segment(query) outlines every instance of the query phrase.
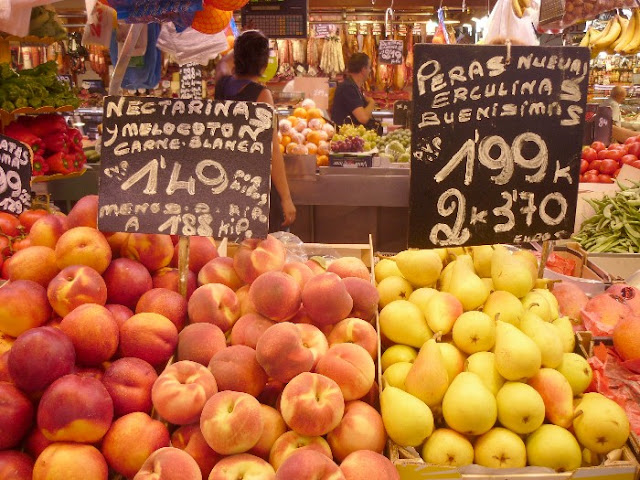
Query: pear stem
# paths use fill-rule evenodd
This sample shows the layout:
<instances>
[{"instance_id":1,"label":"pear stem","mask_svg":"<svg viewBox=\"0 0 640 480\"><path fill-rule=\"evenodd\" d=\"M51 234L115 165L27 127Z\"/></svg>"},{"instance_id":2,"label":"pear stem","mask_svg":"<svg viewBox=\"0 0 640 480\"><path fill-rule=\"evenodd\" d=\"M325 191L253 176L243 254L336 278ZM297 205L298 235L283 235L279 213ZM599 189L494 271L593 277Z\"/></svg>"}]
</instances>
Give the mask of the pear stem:
<instances>
[{"instance_id":1,"label":"pear stem","mask_svg":"<svg viewBox=\"0 0 640 480\"><path fill-rule=\"evenodd\" d=\"M574 420L579 417L579 416L583 414L583 411L581 410L577 410L574 415L573 417L573 421Z\"/></svg>"},{"instance_id":2,"label":"pear stem","mask_svg":"<svg viewBox=\"0 0 640 480\"><path fill-rule=\"evenodd\" d=\"M432 338L437 342L440 342L443 336L441 331L437 331L439 332L435 332Z\"/></svg>"}]
</instances>

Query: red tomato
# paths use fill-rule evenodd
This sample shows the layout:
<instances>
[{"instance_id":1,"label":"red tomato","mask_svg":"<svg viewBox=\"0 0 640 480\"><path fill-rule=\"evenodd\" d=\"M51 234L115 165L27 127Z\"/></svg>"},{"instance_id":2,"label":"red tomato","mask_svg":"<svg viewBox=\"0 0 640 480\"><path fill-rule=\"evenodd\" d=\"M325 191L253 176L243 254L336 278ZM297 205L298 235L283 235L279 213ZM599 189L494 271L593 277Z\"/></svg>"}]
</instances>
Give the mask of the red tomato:
<instances>
[{"instance_id":1,"label":"red tomato","mask_svg":"<svg viewBox=\"0 0 640 480\"><path fill-rule=\"evenodd\" d=\"M9 279L9 272L8 267L10 263L10 258L7 258L3 263L3 264L0 271L0 278L7 280Z\"/></svg>"},{"instance_id":2,"label":"red tomato","mask_svg":"<svg viewBox=\"0 0 640 480\"><path fill-rule=\"evenodd\" d=\"M622 149L615 149L611 150L606 151L605 159L611 159L616 161L616 162L622 158L625 154L624 150Z\"/></svg>"},{"instance_id":3,"label":"red tomato","mask_svg":"<svg viewBox=\"0 0 640 480\"><path fill-rule=\"evenodd\" d=\"M612 159L606 159L602 161L602 162L599 169L602 174L612 175L619 167L619 165L617 161Z\"/></svg>"},{"instance_id":4,"label":"red tomato","mask_svg":"<svg viewBox=\"0 0 640 480\"><path fill-rule=\"evenodd\" d=\"M31 243L31 239L27 237L18 237L13 240L12 244L12 248L14 252L24 249L30 246Z\"/></svg>"},{"instance_id":5,"label":"red tomato","mask_svg":"<svg viewBox=\"0 0 640 480\"><path fill-rule=\"evenodd\" d=\"M634 161L638 159L636 155L630 154L626 154L628 155L625 155L621 158L620 163L624 165L625 164L630 164Z\"/></svg>"},{"instance_id":6,"label":"red tomato","mask_svg":"<svg viewBox=\"0 0 640 480\"><path fill-rule=\"evenodd\" d=\"M629 145L637 141L638 136L632 136L625 140L624 144L627 145Z\"/></svg>"},{"instance_id":7,"label":"red tomato","mask_svg":"<svg viewBox=\"0 0 640 480\"><path fill-rule=\"evenodd\" d=\"M19 233L19 229L20 223L17 217L11 214L4 212L0 212L0 233L10 236L17 236Z\"/></svg>"},{"instance_id":8,"label":"red tomato","mask_svg":"<svg viewBox=\"0 0 640 480\"><path fill-rule=\"evenodd\" d=\"M613 178L617 178L617 177L619 174L621 170L619 167L613 174Z\"/></svg>"},{"instance_id":9,"label":"red tomato","mask_svg":"<svg viewBox=\"0 0 640 480\"><path fill-rule=\"evenodd\" d=\"M613 180L610 175L605 174L601 174L598 176L599 182L600 183L613 183Z\"/></svg>"},{"instance_id":10,"label":"red tomato","mask_svg":"<svg viewBox=\"0 0 640 480\"><path fill-rule=\"evenodd\" d=\"M597 151L592 148L587 146L583 148L581 157L589 162L593 161L593 160L597 159L598 153Z\"/></svg>"},{"instance_id":11,"label":"red tomato","mask_svg":"<svg viewBox=\"0 0 640 480\"><path fill-rule=\"evenodd\" d=\"M581 159L581 163L580 172L581 174L585 172L588 168L589 166L589 162L585 159Z\"/></svg>"},{"instance_id":12,"label":"red tomato","mask_svg":"<svg viewBox=\"0 0 640 480\"><path fill-rule=\"evenodd\" d=\"M27 233L29 232L33 224L39 219L48 214L47 210L41 209L34 210L26 210L18 216L19 221L22 225Z\"/></svg>"},{"instance_id":13,"label":"red tomato","mask_svg":"<svg viewBox=\"0 0 640 480\"><path fill-rule=\"evenodd\" d=\"M584 182L584 177L581 173L579 176L579 182L582 183Z\"/></svg>"},{"instance_id":14,"label":"red tomato","mask_svg":"<svg viewBox=\"0 0 640 480\"><path fill-rule=\"evenodd\" d=\"M605 149L607 147L601 142L596 142L598 141L591 143L591 148L595 149L598 152Z\"/></svg>"},{"instance_id":15,"label":"red tomato","mask_svg":"<svg viewBox=\"0 0 640 480\"><path fill-rule=\"evenodd\" d=\"M3 235L0 235L0 257L5 257L9 256L11 252L10 249L10 241L8 237Z\"/></svg>"},{"instance_id":16,"label":"red tomato","mask_svg":"<svg viewBox=\"0 0 640 480\"><path fill-rule=\"evenodd\" d=\"M598 174L588 173L588 172L584 174L583 179L585 183L598 183L599 181Z\"/></svg>"},{"instance_id":17,"label":"red tomato","mask_svg":"<svg viewBox=\"0 0 640 480\"><path fill-rule=\"evenodd\" d=\"M589 163L589 170L594 170L599 173L600 171L600 166L603 160L595 160Z\"/></svg>"},{"instance_id":18,"label":"red tomato","mask_svg":"<svg viewBox=\"0 0 640 480\"><path fill-rule=\"evenodd\" d=\"M640 158L640 142L638 142L631 144L629 147L628 153L631 154L635 155Z\"/></svg>"},{"instance_id":19,"label":"red tomato","mask_svg":"<svg viewBox=\"0 0 640 480\"><path fill-rule=\"evenodd\" d=\"M637 160L635 161L630 164L632 167L640 169L640 160Z\"/></svg>"},{"instance_id":20,"label":"red tomato","mask_svg":"<svg viewBox=\"0 0 640 480\"><path fill-rule=\"evenodd\" d=\"M589 169L583 174L585 175L589 174L596 175L600 174L599 170L593 169Z\"/></svg>"},{"instance_id":21,"label":"red tomato","mask_svg":"<svg viewBox=\"0 0 640 480\"><path fill-rule=\"evenodd\" d=\"M610 151L607 149L603 149L605 150L600 150L597 155L597 158L601 160L605 159L607 154Z\"/></svg>"}]
</instances>

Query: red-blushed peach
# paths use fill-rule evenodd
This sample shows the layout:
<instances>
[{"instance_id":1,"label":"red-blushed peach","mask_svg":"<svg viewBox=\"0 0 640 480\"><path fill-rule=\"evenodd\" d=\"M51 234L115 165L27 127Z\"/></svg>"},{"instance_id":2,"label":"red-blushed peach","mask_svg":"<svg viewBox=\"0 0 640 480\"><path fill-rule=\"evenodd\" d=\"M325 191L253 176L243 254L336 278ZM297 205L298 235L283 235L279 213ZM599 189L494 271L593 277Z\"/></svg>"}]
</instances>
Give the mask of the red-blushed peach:
<instances>
[{"instance_id":1,"label":"red-blushed peach","mask_svg":"<svg viewBox=\"0 0 640 480\"><path fill-rule=\"evenodd\" d=\"M76 360L79 364L91 366L99 365L108 360L116 353L119 343L119 327L110 311L101 305L89 303L77 307L64 317L59 328L72 340L76 353Z\"/></svg>"},{"instance_id":2,"label":"red-blushed peach","mask_svg":"<svg viewBox=\"0 0 640 480\"><path fill-rule=\"evenodd\" d=\"M196 462L199 466L203 478L207 479L211 471L217 462L223 457L212 449L207 443L200 430L199 424L193 424L180 427L174 431L171 437L171 445L188 453Z\"/></svg>"},{"instance_id":3,"label":"red-blushed peach","mask_svg":"<svg viewBox=\"0 0 640 480\"><path fill-rule=\"evenodd\" d=\"M113 233L105 234L106 238L111 248L112 252L112 259L120 258L123 245L127 242L129 237L130 233L120 232Z\"/></svg>"},{"instance_id":4,"label":"red-blushed peach","mask_svg":"<svg viewBox=\"0 0 640 480\"><path fill-rule=\"evenodd\" d=\"M125 258L120 258L113 260L103 275L107 289L107 303L124 305L130 309L134 310L139 299L144 293L154 287L150 273L142 264L133 260Z\"/></svg>"},{"instance_id":5,"label":"red-blushed peach","mask_svg":"<svg viewBox=\"0 0 640 480\"><path fill-rule=\"evenodd\" d=\"M33 458L37 458L45 449L47 447L53 443L45 437L40 429L35 425L26 437L24 441L24 448L27 453Z\"/></svg>"},{"instance_id":6,"label":"red-blushed peach","mask_svg":"<svg viewBox=\"0 0 640 480\"><path fill-rule=\"evenodd\" d=\"M262 240L258 239L247 239L242 242L234 256L234 268L239 277L246 283L250 284L260 275L269 271L281 271L285 263L285 249L283 244L272 235L268 235L266 239Z\"/></svg>"},{"instance_id":7,"label":"red-blushed peach","mask_svg":"<svg viewBox=\"0 0 640 480\"><path fill-rule=\"evenodd\" d=\"M27 331L18 337L12 347L8 362L9 372L16 386L28 393L42 391L57 379L72 372L75 364L75 352L72 341L61 330L50 327L38 327Z\"/></svg>"},{"instance_id":8,"label":"red-blushed peach","mask_svg":"<svg viewBox=\"0 0 640 480\"><path fill-rule=\"evenodd\" d=\"M225 285L219 284L206 284L197 288L191 297L188 302L188 315L191 322L196 323L204 322L216 325L224 332L230 330L234 323L240 316L240 306L235 292Z\"/></svg>"},{"instance_id":9,"label":"red-blushed peach","mask_svg":"<svg viewBox=\"0 0 640 480\"><path fill-rule=\"evenodd\" d=\"M358 450L370 450L381 453L386 445L386 434L381 415L371 406L361 401L352 401L346 403L343 417L339 425L326 436L335 459L339 462L343 461L349 454Z\"/></svg>"},{"instance_id":10,"label":"red-blushed peach","mask_svg":"<svg viewBox=\"0 0 640 480\"><path fill-rule=\"evenodd\" d=\"M293 277L285 273L276 271L271 271L263 274L256 278L251 285L249 292L249 297L259 314L274 321L279 322L286 321L295 315L301 307L301 293L299 285Z\"/></svg>"},{"instance_id":11,"label":"red-blushed peach","mask_svg":"<svg viewBox=\"0 0 640 480\"><path fill-rule=\"evenodd\" d=\"M339 468L333 461L317 451L311 450L299 449L291 454L281 465L276 474L276 480L293 480L297 479L314 480L344 480L344 476Z\"/></svg>"},{"instance_id":12,"label":"red-blushed peach","mask_svg":"<svg viewBox=\"0 0 640 480\"><path fill-rule=\"evenodd\" d=\"M0 354L2 354L8 352L11 348L15 340L15 338L11 336L4 332L0 331Z\"/></svg>"},{"instance_id":13,"label":"red-blushed peach","mask_svg":"<svg viewBox=\"0 0 640 480\"><path fill-rule=\"evenodd\" d=\"M5 382L14 383L9 371L9 367L8 363L10 354L10 349L0 354L0 382Z\"/></svg>"},{"instance_id":14,"label":"red-blushed peach","mask_svg":"<svg viewBox=\"0 0 640 480\"><path fill-rule=\"evenodd\" d=\"M246 452L257 444L262 434L264 423L259 402L252 396L243 392L223 391L212 396L203 409L200 421L200 429L206 441L213 450L223 455L231 455Z\"/></svg>"},{"instance_id":15,"label":"red-blushed peach","mask_svg":"<svg viewBox=\"0 0 640 480\"><path fill-rule=\"evenodd\" d=\"M285 383L274 379L269 379L263 391L257 398L261 404L271 406L278 409L280 396L285 386Z\"/></svg>"},{"instance_id":16,"label":"red-blushed peach","mask_svg":"<svg viewBox=\"0 0 640 480\"><path fill-rule=\"evenodd\" d=\"M35 461L33 472L33 480L108 480L108 467L104 457L94 446L81 444L60 442L49 445Z\"/></svg>"},{"instance_id":17,"label":"red-blushed peach","mask_svg":"<svg viewBox=\"0 0 640 480\"><path fill-rule=\"evenodd\" d=\"M332 379L339 385L346 401L357 400L361 398L367 394L371 388L375 379L375 365L369 353L363 348L358 345L349 343L333 345L325 355L321 358L316 367L315 371Z\"/></svg>"},{"instance_id":18,"label":"red-blushed peach","mask_svg":"<svg viewBox=\"0 0 640 480\"><path fill-rule=\"evenodd\" d=\"M320 329L313 325L307 324L295 324L296 327L301 335L303 346L311 351L314 361L312 369L316 366L321 357L327 352L329 348L327 338Z\"/></svg>"},{"instance_id":19,"label":"red-blushed peach","mask_svg":"<svg viewBox=\"0 0 640 480\"><path fill-rule=\"evenodd\" d=\"M166 426L159 421L152 419L148 414L141 412L133 412L115 420L103 440L101 450L108 464L112 469L128 478L133 477L140 469L148 457L155 451L161 448L170 446L170 437Z\"/></svg>"},{"instance_id":20,"label":"red-blushed peach","mask_svg":"<svg viewBox=\"0 0 640 480\"><path fill-rule=\"evenodd\" d=\"M366 350L374 360L377 358L378 338L375 328L369 323L359 318L347 318L334 326L327 338L330 346L337 344L348 343L357 344Z\"/></svg>"},{"instance_id":21,"label":"red-blushed peach","mask_svg":"<svg viewBox=\"0 0 640 480\"><path fill-rule=\"evenodd\" d=\"M90 227L96 229L97 227L98 213L98 195L86 195L78 200L68 214L67 218L70 228L81 226Z\"/></svg>"},{"instance_id":22,"label":"red-blushed peach","mask_svg":"<svg viewBox=\"0 0 640 480\"><path fill-rule=\"evenodd\" d=\"M243 345L230 346L216 353L211 359L208 367L216 379L220 391L229 390L244 392L256 397L260 394L266 385L268 379L267 375L256 359L256 351L250 347Z\"/></svg>"},{"instance_id":23,"label":"red-blushed peach","mask_svg":"<svg viewBox=\"0 0 640 480\"><path fill-rule=\"evenodd\" d=\"M202 480L202 475L199 467L195 460L187 453L180 449L172 447L163 447L152 453L145 461L135 476L133 480Z\"/></svg>"},{"instance_id":24,"label":"red-blushed peach","mask_svg":"<svg viewBox=\"0 0 640 480\"><path fill-rule=\"evenodd\" d=\"M290 321L290 322L298 324L313 324L311 317L308 314L304 308L305 307L301 307L299 311L296 314ZM331 325L328 326L331 327Z\"/></svg>"},{"instance_id":25,"label":"red-blushed peach","mask_svg":"<svg viewBox=\"0 0 640 480\"><path fill-rule=\"evenodd\" d=\"M99 273L90 267L83 265L74 265L65 268L56 275L49 284L47 290L47 295L50 303L56 313L62 317L64 317L78 306L89 303L96 304L104 306L107 300L107 287L104 280Z\"/></svg>"},{"instance_id":26,"label":"red-blushed peach","mask_svg":"<svg viewBox=\"0 0 640 480\"><path fill-rule=\"evenodd\" d=\"M106 304L105 306L112 314L114 319L119 327L129 318L134 315L134 312L129 308L123 305L117 304Z\"/></svg>"},{"instance_id":27,"label":"red-blushed peach","mask_svg":"<svg viewBox=\"0 0 640 480\"><path fill-rule=\"evenodd\" d=\"M46 438L53 441L68 441L82 443L94 443L100 441L109 429L113 418L113 402L102 382L97 379L70 374L60 378L51 384L44 393L38 406L37 417L38 426Z\"/></svg>"},{"instance_id":28,"label":"red-blushed peach","mask_svg":"<svg viewBox=\"0 0 640 480\"><path fill-rule=\"evenodd\" d=\"M308 280L315 275L309 266L303 262L293 261L285 264L283 268L283 272L291 276L295 279L299 286L301 291L304 287Z\"/></svg>"},{"instance_id":29,"label":"red-blushed peach","mask_svg":"<svg viewBox=\"0 0 640 480\"><path fill-rule=\"evenodd\" d=\"M46 288L48 284L60 271L56 264L55 251L51 248L43 246L31 246L15 252L8 267L9 281L24 280L30 280L40 284Z\"/></svg>"},{"instance_id":30,"label":"red-blushed peach","mask_svg":"<svg viewBox=\"0 0 640 480\"><path fill-rule=\"evenodd\" d=\"M327 272L335 273L344 279L351 277L360 278L370 283L371 279L370 271L366 266L361 259L354 257L343 257L332 261L327 268Z\"/></svg>"},{"instance_id":31,"label":"red-blushed peach","mask_svg":"<svg viewBox=\"0 0 640 480\"><path fill-rule=\"evenodd\" d=\"M177 425L184 425L193 423L199 420L201 412L209 398L218 392L216 380L211 372L201 364L187 360L183 360L170 365L163 371L154 384L152 390L152 399L155 410L166 420Z\"/></svg>"},{"instance_id":32,"label":"red-blushed peach","mask_svg":"<svg viewBox=\"0 0 640 480\"><path fill-rule=\"evenodd\" d=\"M121 249L121 257L138 261L146 267L151 273L169 265L173 256L174 247L169 235L137 233L131 233Z\"/></svg>"},{"instance_id":33,"label":"red-blushed peach","mask_svg":"<svg viewBox=\"0 0 640 480\"><path fill-rule=\"evenodd\" d=\"M304 262L312 271L314 275L316 275L327 272L326 271L326 266L325 266L320 263L315 259L312 258Z\"/></svg>"},{"instance_id":34,"label":"red-blushed peach","mask_svg":"<svg viewBox=\"0 0 640 480\"><path fill-rule=\"evenodd\" d=\"M293 452L300 450L312 450L324 455L329 459L334 459L328 442L322 437L312 437L300 435L294 431L290 430L279 436L275 441L270 451L269 458L269 462L277 472L283 463Z\"/></svg>"},{"instance_id":35,"label":"red-blushed peach","mask_svg":"<svg viewBox=\"0 0 640 480\"><path fill-rule=\"evenodd\" d=\"M45 246L54 249L58 240L69 228L68 221L66 216L62 216L50 214L36 221L33 225L28 236L31 242L31 246Z\"/></svg>"},{"instance_id":36,"label":"red-blushed peach","mask_svg":"<svg viewBox=\"0 0 640 480\"><path fill-rule=\"evenodd\" d=\"M0 451L0 478L7 480L32 480L33 469L34 463L33 459L26 454L15 450L8 450L4 451Z\"/></svg>"},{"instance_id":37,"label":"red-blushed peach","mask_svg":"<svg viewBox=\"0 0 640 480\"><path fill-rule=\"evenodd\" d=\"M375 380L373 386L365 396L360 399L362 401L373 407L376 411L380 411L379 396L380 392L378 384Z\"/></svg>"},{"instance_id":38,"label":"red-blushed peach","mask_svg":"<svg viewBox=\"0 0 640 480\"><path fill-rule=\"evenodd\" d=\"M178 342L178 332L174 324L167 318L162 315L154 313L140 313L134 315L122 324L120 331L120 349L123 356L127 356L141 358L155 367L163 366L172 355Z\"/></svg>"},{"instance_id":39,"label":"red-blushed peach","mask_svg":"<svg viewBox=\"0 0 640 480\"><path fill-rule=\"evenodd\" d=\"M55 247L56 260L58 268L62 269L72 265L85 265L91 267L100 274L104 273L110 263L112 258L111 247L102 233L94 228L86 227L76 227L68 229L58 240Z\"/></svg>"},{"instance_id":40,"label":"red-blushed peach","mask_svg":"<svg viewBox=\"0 0 640 480\"><path fill-rule=\"evenodd\" d=\"M367 321L371 321L378 309L379 295L376 287L372 285L371 281L360 279L362 278L350 277L343 279L346 288L353 301L353 308L349 315L351 317L360 318Z\"/></svg>"},{"instance_id":41,"label":"red-blushed peach","mask_svg":"<svg viewBox=\"0 0 640 480\"><path fill-rule=\"evenodd\" d=\"M302 293L302 302L306 311L311 318L314 324L321 327L334 324L348 317L353 307L353 301L340 277L334 273L328 272L314 276L308 281Z\"/></svg>"},{"instance_id":42,"label":"red-blushed peach","mask_svg":"<svg viewBox=\"0 0 640 480\"><path fill-rule=\"evenodd\" d=\"M265 331L258 341L256 347L256 358L269 377L286 383L300 373L310 371L314 363L313 352L304 346L301 334L296 325L289 322L283 322L274 325Z\"/></svg>"},{"instance_id":43,"label":"red-blushed peach","mask_svg":"<svg viewBox=\"0 0 640 480\"><path fill-rule=\"evenodd\" d=\"M194 323L186 326L179 334L177 350L177 360L191 360L207 367L211 359L217 352L226 348L226 337L220 328L215 325L207 323Z\"/></svg>"},{"instance_id":44,"label":"red-blushed peach","mask_svg":"<svg viewBox=\"0 0 640 480\"><path fill-rule=\"evenodd\" d=\"M264 424L262 435L255 446L250 449L248 453L255 455L264 459L268 460L270 452L276 440L287 431L287 427L280 413L274 408L270 406L261 404L261 413L263 418Z\"/></svg>"},{"instance_id":45,"label":"red-blushed peach","mask_svg":"<svg viewBox=\"0 0 640 480\"><path fill-rule=\"evenodd\" d=\"M177 268L172 268L166 267L154 273L152 278L153 288L165 288L179 293L179 280L180 276ZM197 282L195 273L189 271L187 275L187 300L189 299L197 287Z\"/></svg>"},{"instance_id":46,"label":"red-blushed peach","mask_svg":"<svg viewBox=\"0 0 640 480\"><path fill-rule=\"evenodd\" d=\"M27 280L19 280L5 284L0 290L0 331L13 337L17 337L24 332L35 327L39 327L49 320L52 311L48 301L46 289L37 283Z\"/></svg>"},{"instance_id":47,"label":"red-blushed peach","mask_svg":"<svg viewBox=\"0 0 640 480\"><path fill-rule=\"evenodd\" d=\"M257 313L257 311L251 300L249 296L250 285L244 285L236 291L237 298L240 304L240 315L242 316L246 315L250 313Z\"/></svg>"},{"instance_id":48,"label":"red-blushed peach","mask_svg":"<svg viewBox=\"0 0 640 480\"><path fill-rule=\"evenodd\" d=\"M188 268L197 275L206 264L214 259L218 258L218 253L214 238L209 237L191 236L189 238L189 257ZM172 259L170 263L171 267L178 268L179 253L179 246L175 245Z\"/></svg>"},{"instance_id":49,"label":"red-blushed peach","mask_svg":"<svg viewBox=\"0 0 640 480\"><path fill-rule=\"evenodd\" d=\"M119 417L134 412L150 412L152 407L151 390L158 376L154 368L147 362L141 359L133 357L125 357L115 361L108 366L103 376L102 382L113 400L115 417Z\"/></svg>"},{"instance_id":50,"label":"red-blushed peach","mask_svg":"<svg viewBox=\"0 0 640 480\"><path fill-rule=\"evenodd\" d=\"M249 313L239 318L231 329L230 340L231 345L245 345L255 349L259 339L266 330L275 324L275 322L264 317L257 313Z\"/></svg>"},{"instance_id":51,"label":"red-blushed peach","mask_svg":"<svg viewBox=\"0 0 640 480\"><path fill-rule=\"evenodd\" d=\"M328 377L315 373L304 372L297 376L287 384L282 393L280 404L280 412L287 425L293 430L302 435L311 436L323 436L338 426L343 416L345 405L344 397L337 383Z\"/></svg>"},{"instance_id":52,"label":"red-blushed peach","mask_svg":"<svg viewBox=\"0 0 640 480\"><path fill-rule=\"evenodd\" d=\"M340 464L340 468L346 480L400 480L400 475L398 471L390 460L381 454L370 450L359 450L348 455Z\"/></svg>"},{"instance_id":53,"label":"red-blushed peach","mask_svg":"<svg viewBox=\"0 0 640 480\"><path fill-rule=\"evenodd\" d=\"M181 331L185 325L187 320L187 302L185 298L178 293L168 289L162 288L154 288L144 293L140 298L136 306L135 313L145 313L143 312L157 313L163 315L173 322L178 331Z\"/></svg>"},{"instance_id":54,"label":"red-blushed peach","mask_svg":"<svg viewBox=\"0 0 640 480\"><path fill-rule=\"evenodd\" d=\"M34 415L34 409L32 404L28 398L13 384L6 382L0 382L0 450L12 448L18 445L29 430L32 424Z\"/></svg>"},{"instance_id":55,"label":"red-blushed peach","mask_svg":"<svg viewBox=\"0 0 640 480\"><path fill-rule=\"evenodd\" d=\"M104 371L101 366L93 367L85 367L76 365L75 369L72 373L81 377L88 377L96 379L102 381L104 375ZM106 365L109 362L105 362Z\"/></svg>"},{"instance_id":56,"label":"red-blushed peach","mask_svg":"<svg viewBox=\"0 0 640 480\"><path fill-rule=\"evenodd\" d=\"M251 454L245 453L227 457L219 461L213 469L208 480L240 480L244 479L249 480L253 479L260 480L275 480L275 472L272 466L263 459Z\"/></svg>"},{"instance_id":57,"label":"red-blushed peach","mask_svg":"<svg viewBox=\"0 0 640 480\"><path fill-rule=\"evenodd\" d=\"M198 285L202 285L210 283L220 283L225 285L235 291L244 285L244 283L238 276L233 267L233 259L229 257L217 257L206 263L200 270L198 274Z\"/></svg>"}]
</instances>

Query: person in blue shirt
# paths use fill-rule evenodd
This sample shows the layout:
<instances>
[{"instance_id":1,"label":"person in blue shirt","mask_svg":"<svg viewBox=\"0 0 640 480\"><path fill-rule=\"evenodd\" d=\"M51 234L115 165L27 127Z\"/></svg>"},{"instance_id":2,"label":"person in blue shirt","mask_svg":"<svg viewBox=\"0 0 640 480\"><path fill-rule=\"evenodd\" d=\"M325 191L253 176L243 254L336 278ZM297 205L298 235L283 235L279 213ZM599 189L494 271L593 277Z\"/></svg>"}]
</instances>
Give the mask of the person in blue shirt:
<instances>
[{"instance_id":1,"label":"person in blue shirt","mask_svg":"<svg viewBox=\"0 0 640 480\"><path fill-rule=\"evenodd\" d=\"M372 113L375 107L374 100L365 96L362 90L366 80L370 76L371 66L371 59L364 53L360 52L352 55L348 62L346 79L342 83L337 86L331 110L331 119L338 125L353 123L355 125L364 125L370 128L374 122Z\"/></svg>"}]
</instances>

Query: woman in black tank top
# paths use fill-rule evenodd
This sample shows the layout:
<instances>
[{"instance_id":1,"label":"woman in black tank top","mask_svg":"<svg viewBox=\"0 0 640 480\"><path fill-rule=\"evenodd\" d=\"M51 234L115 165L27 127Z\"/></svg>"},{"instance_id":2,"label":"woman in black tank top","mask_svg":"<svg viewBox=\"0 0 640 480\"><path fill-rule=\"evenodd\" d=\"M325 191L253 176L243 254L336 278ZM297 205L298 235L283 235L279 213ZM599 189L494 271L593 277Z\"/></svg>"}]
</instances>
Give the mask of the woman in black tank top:
<instances>
[{"instance_id":1,"label":"woman in black tank top","mask_svg":"<svg viewBox=\"0 0 640 480\"><path fill-rule=\"evenodd\" d=\"M219 62L217 69L217 82L215 88L215 99L240 101L263 102L274 105L273 97L269 89L257 82L267 66L269 55L269 41L260 31L250 30L237 37L234 47L233 58L229 55ZM290 225L296 220L296 210L291 198L284 166L284 160L278 144L277 131L274 130L271 170L272 185L271 189L269 229L272 233ZM232 60L234 64L234 72L230 75L231 69L229 65Z\"/></svg>"}]
</instances>

